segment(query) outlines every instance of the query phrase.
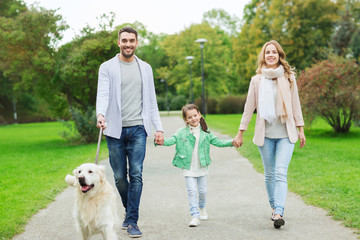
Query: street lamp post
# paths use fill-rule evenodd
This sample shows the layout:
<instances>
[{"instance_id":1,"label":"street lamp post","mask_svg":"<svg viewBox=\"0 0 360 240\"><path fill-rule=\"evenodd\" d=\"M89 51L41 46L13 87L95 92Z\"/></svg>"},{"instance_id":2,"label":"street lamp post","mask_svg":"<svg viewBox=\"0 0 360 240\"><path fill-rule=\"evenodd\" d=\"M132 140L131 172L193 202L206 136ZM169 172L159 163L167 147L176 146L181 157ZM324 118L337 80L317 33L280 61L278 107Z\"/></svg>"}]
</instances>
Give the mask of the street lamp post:
<instances>
[{"instance_id":1,"label":"street lamp post","mask_svg":"<svg viewBox=\"0 0 360 240\"><path fill-rule=\"evenodd\" d=\"M195 58L192 56L187 56L186 59L188 60L189 64L189 73L190 77L191 91L191 103L194 103L193 91L193 87L192 76L191 68L192 60Z\"/></svg>"},{"instance_id":2,"label":"street lamp post","mask_svg":"<svg viewBox=\"0 0 360 240\"><path fill-rule=\"evenodd\" d=\"M165 79L161 79L160 81L165 83L165 90L166 94L165 98L167 111L167 112L169 116L169 111L168 96L168 91L167 80Z\"/></svg>"},{"instance_id":3,"label":"street lamp post","mask_svg":"<svg viewBox=\"0 0 360 240\"><path fill-rule=\"evenodd\" d=\"M197 39L196 42L200 43L201 55L201 69L202 85L202 112L205 118L206 114L206 107L204 94L205 94L204 78L204 74L203 57L203 53L204 43L208 41L205 39Z\"/></svg>"},{"instance_id":4,"label":"street lamp post","mask_svg":"<svg viewBox=\"0 0 360 240\"><path fill-rule=\"evenodd\" d=\"M13 97L13 111L14 115L13 113L14 117L14 124L17 124L17 117L16 102L15 97Z\"/></svg>"}]
</instances>

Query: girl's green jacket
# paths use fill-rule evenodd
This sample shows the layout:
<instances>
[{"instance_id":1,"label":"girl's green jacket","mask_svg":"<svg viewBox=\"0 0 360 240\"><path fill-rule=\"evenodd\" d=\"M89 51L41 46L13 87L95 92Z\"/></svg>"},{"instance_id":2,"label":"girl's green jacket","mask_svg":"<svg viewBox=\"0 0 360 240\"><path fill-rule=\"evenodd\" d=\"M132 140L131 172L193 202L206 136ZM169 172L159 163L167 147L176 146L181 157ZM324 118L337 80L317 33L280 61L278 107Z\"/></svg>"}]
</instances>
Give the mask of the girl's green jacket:
<instances>
[{"instance_id":1,"label":"girl's green jacket","mask_svg":"<svg viewBox=\"0 0 360 240\"><path fill-rule=\"evenodd\" d=\"M189 127L185 127L180 129L171 137L164 140L164 146L170 146L176 143L176 152L172 164L177 167L186 169L190 169L191 161L195 143L196 139L190 132ZM221 140L217 137L210 133L205 132L200 129L199 150L199 157L200 163L203 167L207 166L211 163L210 154L210 144L214 145L218 147L231 147L232 140Z\"/></svg>"}]
</instances>

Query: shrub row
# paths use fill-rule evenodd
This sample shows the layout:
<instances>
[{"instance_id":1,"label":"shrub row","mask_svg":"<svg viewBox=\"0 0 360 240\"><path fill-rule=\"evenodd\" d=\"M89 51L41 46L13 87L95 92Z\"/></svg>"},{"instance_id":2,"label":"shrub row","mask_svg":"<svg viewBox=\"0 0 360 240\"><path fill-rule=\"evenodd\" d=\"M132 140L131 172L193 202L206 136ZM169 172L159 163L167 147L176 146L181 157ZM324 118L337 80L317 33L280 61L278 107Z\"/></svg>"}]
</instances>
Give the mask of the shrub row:
<instances>
[{"instance_id":1,"label":"shrub row","mask_svg":"<svg viewBox=\"0 0 360 240\"><path fill-rule=\"evenodd\" d=\"M242 96L236 96L230 95L219 99L217 98L207 98L206 105L206 113L211 114L224 114L243 113L244 106L246 99L246 95ZM184 106L188 102L185 96L181 95L176 96L172 96L168 97L168 104L169 110L181 110L182 106ZM157 98L159 110L162 111L167 111L166 97L158 96ZM202 102L201 98L197 98L194 103L198 106L202 112Z\"/></svg>"}]
</instances>

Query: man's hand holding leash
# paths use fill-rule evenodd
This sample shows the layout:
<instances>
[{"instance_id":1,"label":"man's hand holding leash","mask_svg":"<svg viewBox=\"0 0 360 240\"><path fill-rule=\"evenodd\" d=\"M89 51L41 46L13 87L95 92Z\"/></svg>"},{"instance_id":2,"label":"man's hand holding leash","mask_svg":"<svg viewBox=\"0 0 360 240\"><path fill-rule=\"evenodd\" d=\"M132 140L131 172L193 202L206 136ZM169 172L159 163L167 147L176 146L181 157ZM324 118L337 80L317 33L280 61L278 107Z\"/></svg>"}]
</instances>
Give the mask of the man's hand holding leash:
<instances>
[{"instance_id":1,"label":"man's hand holding leash","mask_svg":"<svg viewBox=\"0 0 360 240\"><path fill-rule=\"evenodd\" d=\"M100 128L101 127L104 131L106 127L105 121L105 117L101 114L100 113L97 117L97 128Z\"/></svg>"}]
</instances>

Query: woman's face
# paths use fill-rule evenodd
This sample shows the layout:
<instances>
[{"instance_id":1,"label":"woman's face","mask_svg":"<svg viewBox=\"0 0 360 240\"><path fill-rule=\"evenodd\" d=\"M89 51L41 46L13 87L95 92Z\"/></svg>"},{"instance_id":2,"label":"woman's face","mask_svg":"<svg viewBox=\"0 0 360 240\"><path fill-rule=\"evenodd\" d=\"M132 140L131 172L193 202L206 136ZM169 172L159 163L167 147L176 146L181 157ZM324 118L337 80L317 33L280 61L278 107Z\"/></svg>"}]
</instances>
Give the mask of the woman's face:
<instances>
[{"instance_id":1,"label":"woman's face","mask_svg":"<svg viewBox=\"0 0 360 240\"><path fill-rule=\"evenodd\" d=\"M279 55L277 50L274 44L269 44L265 49L265 55L264 53L265 61L267 68L274 68L274 69L278 67L279 65Z\"/></svg>"}]
</instances>

